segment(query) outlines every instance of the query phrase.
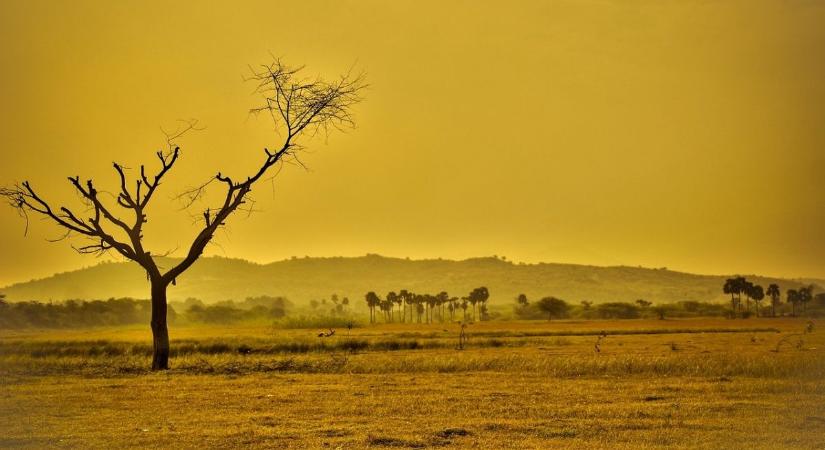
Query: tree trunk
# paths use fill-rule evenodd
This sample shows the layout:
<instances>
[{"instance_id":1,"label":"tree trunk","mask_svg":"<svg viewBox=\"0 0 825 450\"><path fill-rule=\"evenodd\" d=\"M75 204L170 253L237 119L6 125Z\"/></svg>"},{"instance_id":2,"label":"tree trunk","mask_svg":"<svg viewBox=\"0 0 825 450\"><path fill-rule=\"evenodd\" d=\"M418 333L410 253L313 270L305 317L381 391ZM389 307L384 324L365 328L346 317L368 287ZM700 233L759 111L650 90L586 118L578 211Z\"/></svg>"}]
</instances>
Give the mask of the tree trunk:
<instances>
[{"instance_id":1,"label":"tree trunk","mask_svg":"<svg viewBox=\"0 0 825 450\"><path fill-rule=\"evenodd\" d=\"M152 280L151 297L152 312L151 325L153 336L153 352L152 371L167 370L169 367L168 361L170 348L167 324L167 302L166 291L168 284L161 281Z\"/></svg>"}]
</instances>

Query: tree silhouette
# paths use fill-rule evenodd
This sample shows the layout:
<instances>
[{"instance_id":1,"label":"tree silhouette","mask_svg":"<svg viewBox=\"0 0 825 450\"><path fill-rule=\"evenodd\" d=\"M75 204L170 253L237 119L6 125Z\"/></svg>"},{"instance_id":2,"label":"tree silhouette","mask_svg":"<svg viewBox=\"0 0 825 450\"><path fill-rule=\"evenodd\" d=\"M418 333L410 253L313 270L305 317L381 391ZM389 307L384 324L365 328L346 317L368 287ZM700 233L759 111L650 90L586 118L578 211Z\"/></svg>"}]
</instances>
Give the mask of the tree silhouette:
<instances>
[{"instance_id":1,"label":"tree silhouette","mask_svg":"<svg viewBox=\"0 0 825 450\"><path fill-rule=\"evenodd\" d=\"M437 303L437 297L429 294L426 294L425 298L427 309L427 323L431 323L433 320L433 315L434 309Z\"/></svg>"},{"instance_id":2,"label":"tree silhouette","mask_svg":"<svg viewBox=\"0 0 825 450\"><path fill-rule=\"evenodd\" d=\"M392 301L397 305L399 316L399 322L403 321L403 315L402 310L404 299L401 295L399 295L394 292L392 292Z\"/></svg>"},{"instance_id":3,"label":"tree silhouette","mask_svg":"<svg viewBox=\"0 0 825 450\"><path fill-rule=\"evenodd\" d=\"M553 316L560 317L566 314L569 309L569 305L563 300L553 297L544 297L538 303L538 308L548 315L548 320L551 320Z\"/></svg>"},{"instance_id":4,"label":"tree silhouette","mask_svg":"<svg viewBox=\"0 0 825 450\"><path fill-rule=\"evenodd\" d=\"M398 299L398 296L393 290L386 295L386 302L389 303L390 311L390 321L392 321L393 311L394 308Z\"/></svg>"},{"instance_id":5,"label":"tree silhouette","mask_svg":"<svg viewBox=\"0 0 825 450\"><path fill-rule=\"evenodd\" d=\"M402 315L402 322L406 322L406 310L409 309L410 311L410 322L413 323L413 311L412 306L414 299L414 295L406 289L401 289L399 295L403 300L404 313Z\"/></svg>"},{"instance_id":6,"label":"tree silhouette","mask_svg":"<svg viewBox=\"0 0 825 450\"><path fill-rule=\"evenodd\" d=\"M370 313L370 323L375 323L375 309L379 304L381 300L380 299L375 292L371 291L365 295L365 300L369 309Z\"/></svg>"},{"instance_id":7,"label":"tree silhouette","mask_svg":"<svg viewBox=\"0 0 825 450\"><path fill-rule=\"evenodd\" d=\"M443 315L444 305L449 302L450 296L446 291L442 291L436 295L437 302L439 307L439 321L443 323Z\"/></svg>"},{"instance_id":8,"label":"tree silhouette","mask_svg":"<svg viewBox=\"0 0 825 450\"><path fill-rule=\"evenodd\" d=\"M731 303L732 317L736 317L737 309L741 312L741 295L747 282L744 277L737 276L737 277L727 279L723 287L723 293L731 295Z\"/></svg>"},{"instance_id":9,"label":"tree silhouette","mask_svg":"<svg viewBox=\"0 0 825 450\"><path fill-rule=\"evenodd\" d=\"M467 298L469 302L473 305L473 320L477 319L476 318L476 306L480 304L485 304L489 298L489 290L485 287L480 287L475 289L471 292Z\"/></svg>"},{"instance_id":10,"label":"tree silhouette","mask_svg":"<svg viewBox=\"0 0 825 450\"><path fill-rule=\"evenodd\" d=\"M813 298L813 290L815 286L811 285L801 287L798 291L798 299L799 303L801 303L803 308L803 312L807 312L807 305Z\"/></svg>"},{"instance_id":11,"label":"tree silhouette","mask_svg":"<svg viewBox=\"0 0 825 450\"><path fill-rule=\"evenodd\" d=\"M0 194L27 219L30 214L43 216L64 229L67 237L77 235L88 239L86 244L75 249L81 253L101 254L111 250L140 265L145 271L151 286L152 312L151 324L154 348L152 370L168 369L169 341L167 322L167 288L198 260L216 233L236 211L247 209L251 191L257 182L269 176L286 161L298 163L302 137L355 126L351 108L361 100L360 94L365 85L363 77L346 74L331 82L302 77L302 67L290 67L278 60L253 70L248 80L256 84L256 91L263 98L263 105L251 110L252 114L265 113L269 115L283 140L274 151L267 149L257 170L248 176L234 179L219 172L206 183L181 195L188 207L202 197L213 182L224 188L223 201L217 208L207 208L202 215L202 227L191 243L185 257L176 265L164 272L155 261L156 255L143 247L143 227L147 220L147 209L157 190L181 156L180 147L174 144L177 138L195 127L195 122L190 123L181 131L166 136L169 150L156 152L159 165L153 173L143 164L131 183L126 168L118 163L112 164L119 179L118 190L114 196L116 205L110 203L92 180L82 182L79 176L68 177L69 182L90 212L54 205L40 195L28 181L0 190ZM123 220L116 214L115 206L133 215L132 221Z\"/></svg>"},{"instance_id":12,"label":"tree silhouette","mask_svg":"<svg viewBox=\"0 0 825 450\"><path fill-rule=\"evenodd\" d=\"M754 284L750 282L745 280L741 285L741 290L740 292L745 294L746 298L746 310L749 315L750 312L750 302L752 297L752 293L754 288Z\"/></svg>"},{"instance_id":13,"label":"tree silhouette","mask_svg":"<svg viewBox=\"0 0 825 450\"><path fill-rule=\"evenodd\" d=\"M788 289L786 292L786 299L787 303L792 303L792 316L796 318L796 306L800 299L800 296L798 291L794 289Z\"/></svg>"},{"instance_id":14,"label":"tree silhouette","mask_svg":"<svg viewBox=\"0 0 825 450\"><path fill-rule=\"evenodd\" d=\"M772 283L768 287L765 294L771 298L772 317L776 317L776 307L781 297L781 293L778 284Z\"/></svg>"},{"instance_id":15,"label":"tree silhouette","mask_svg":"<svg viewBox=\"0 0 825 450\"><path fill-rule=\"evenodd\" d=\"M451 297L449 300L450 307L451 321L455 321L455 312L460 308L459 304L459 300L461 300L457 297Z\"/></svg>"},{"instance_id":16,"label":"tree silhouette","mask_svg":"<svg viewBox=\"0 0 825 450\"><path fill-rule=\"evenodd\" d=\"M529 301L528 297L524 294L522 293L521 295L520 293L516 299L517 304L521 307L526 307L529 305Z\"/></svg>"},{"instance_id":17,"label":"tree silhouette","mask_svg":"<svg viewBox=\"0 0 825 450\"><path fill-rule=\"evenodd\" d=\"M637 299L636 302L640 307L640 308L644 309L650 306L651 306L652 302L642 299Z\"/></svg>"},{"instance_id":18,"label":"tree silhouette","mask_svg":"<svg viewBox=\"0 0 825 450\"><path fill-rule=\"evenodd\" d=\"M764 299L765 295L762 285L752 285L749 289L748 296L754 300L756 307L756 316L759 317L760 315L760 302Z\"/></svg>"}]
</instances>

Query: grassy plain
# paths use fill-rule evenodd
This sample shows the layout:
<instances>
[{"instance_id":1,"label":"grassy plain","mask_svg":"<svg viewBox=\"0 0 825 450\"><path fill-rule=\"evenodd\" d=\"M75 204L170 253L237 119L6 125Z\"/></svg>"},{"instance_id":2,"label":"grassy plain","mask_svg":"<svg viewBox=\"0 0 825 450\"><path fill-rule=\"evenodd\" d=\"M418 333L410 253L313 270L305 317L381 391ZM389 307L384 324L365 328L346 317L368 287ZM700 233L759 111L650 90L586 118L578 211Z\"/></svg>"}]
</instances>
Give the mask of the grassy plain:
<instances>
[{"instance_id":1,"label":"grassy plain","mask_svg":"<svg viewBox=\"0 0 825 450\"><path fill-rule=\"evenodd\" d=\"M275 448L467 448L825 448L825 330L802 334L808 321L802 319L694 320L659 320L492 322L469 325L469 347L457 351L459 326L452 324L416 325L391 324L337 331L333 338L317 338L318 330L282 330L264 326L214 327L176 327L171 330L175 352L169 373L148 373L148 327L53 331L4 331L0 338L0 447L54 448L236 448L252 446Z\"/></svg>"}]
</instances>

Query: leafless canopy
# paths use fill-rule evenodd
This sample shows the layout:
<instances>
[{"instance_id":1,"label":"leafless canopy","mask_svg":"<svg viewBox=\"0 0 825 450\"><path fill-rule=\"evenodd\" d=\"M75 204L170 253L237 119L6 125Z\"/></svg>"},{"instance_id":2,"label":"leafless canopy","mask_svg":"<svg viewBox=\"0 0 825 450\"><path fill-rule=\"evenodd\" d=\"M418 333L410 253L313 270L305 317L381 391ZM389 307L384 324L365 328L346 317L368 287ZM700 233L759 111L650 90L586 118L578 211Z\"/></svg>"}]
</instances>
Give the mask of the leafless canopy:
<instances>
[{"instance_id":1,"label":"leafless canopy","mask_svg":"<svg viewBox=\"0 0 825 450\"><path fill-rule=\"evenodd\" d=\"M174 144L176 138L197 127L197 122L187 122L183 128L167 135L168 150L156 152L159 164L152 173L146 166L141 165L139 175L130 180L124 167L117 163L112 164L119 178L119 191L116 196L116 206L131 213L132 219L122 219L116 214L115 207L105 205L100 196L100 192L91 179L84 182L77 176L67 178L89 209L81 214L65 206L55 207L37 193L28 181L0 190L0 194L27 219L32 214L43 216L65 229L67 236L80 235L90 240L87 244L76 248L79 252L99 254L113 249L123 256L140 264L152 280L164 283L172 282L197 260L217 231L235 210L242 209L254 184L266 176L273 167L287 161L296 161L302 148L299 138L355 126L351 108L361 100L361 94L366 85L362 76L348 73L331 82L302 77L302 69L284 65L279 59L271 64L252 70L248 81L255 83L255 92L261 95L264 101L261 107L252 109L251 113L269 113L283 141L276 150L264 149L264 155L258 170L245 178L233 178L219 172L207 183L183 194L189 205L202 195L207 185L216 182L225 187L220 206L204 210L202 227L195 237L182 261L162 275L150 252L142 246L143 226L147 222L146 209L158 187L180 158L180 148Z\"/></svg>"}]
</instances>

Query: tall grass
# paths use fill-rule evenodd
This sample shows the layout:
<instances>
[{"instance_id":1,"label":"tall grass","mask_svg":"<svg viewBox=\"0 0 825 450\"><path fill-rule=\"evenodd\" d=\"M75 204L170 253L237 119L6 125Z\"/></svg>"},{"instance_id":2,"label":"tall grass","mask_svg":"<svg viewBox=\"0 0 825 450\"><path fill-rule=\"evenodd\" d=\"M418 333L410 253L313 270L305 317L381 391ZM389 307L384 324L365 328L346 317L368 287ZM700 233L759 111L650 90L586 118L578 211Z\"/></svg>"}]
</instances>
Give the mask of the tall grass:
<instances>
[{"instance_id":1,"label":"tall grass","mask_svg":"<svg viewBox=\"0 0 825 450\"><path fill-rule=\"evenodd\" d=\"M343 352L324 354L301 354L288 356L223 354L204 355L199 353L172 357L172 373L219 374L267 372L316 373L350 373L373 374L430 372L451 373L488 371L501 372L524 372L552 377L651 376L692 376L718 378L739 376L752 377L786 377L819 379L825 371L825 358L811 352L769 356L763 355L743 355L732 353L705 355L663 355L659 356L627 354L603 355L595 354L557 355L544 357L534 353L512 353L505 351L484 350L473 352L440 352L436 354L413 352L391 355L387 353L372 353L352 354ZM70 373L106 376L149 373L145 356L122 354L115 356L54 356L47 358L35 358L25 355L10 355L3 358L0 367L0 375L49 375L57 373Z\"/></svg>"}]
</instances>

